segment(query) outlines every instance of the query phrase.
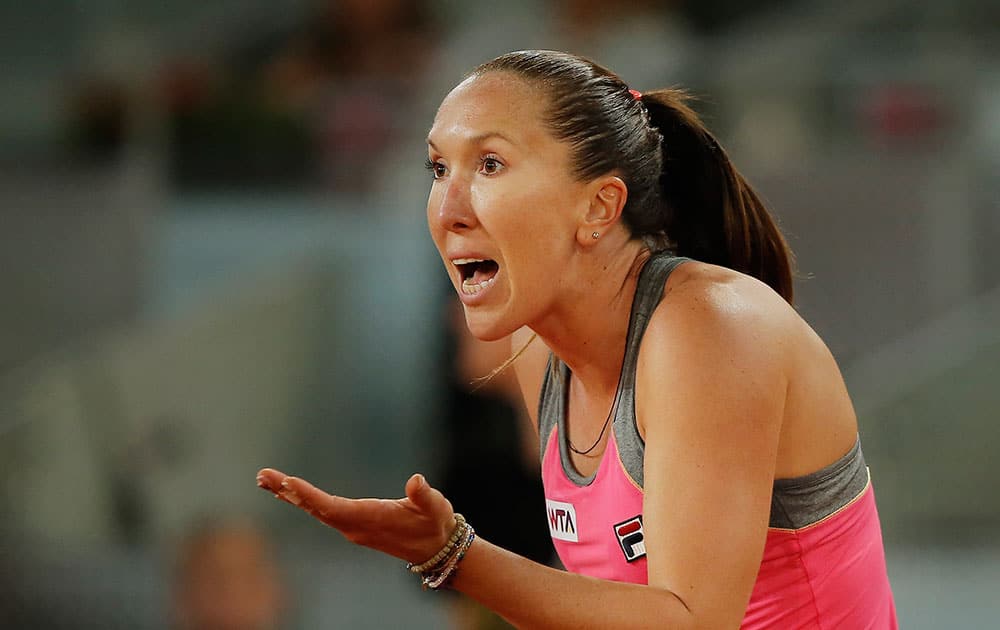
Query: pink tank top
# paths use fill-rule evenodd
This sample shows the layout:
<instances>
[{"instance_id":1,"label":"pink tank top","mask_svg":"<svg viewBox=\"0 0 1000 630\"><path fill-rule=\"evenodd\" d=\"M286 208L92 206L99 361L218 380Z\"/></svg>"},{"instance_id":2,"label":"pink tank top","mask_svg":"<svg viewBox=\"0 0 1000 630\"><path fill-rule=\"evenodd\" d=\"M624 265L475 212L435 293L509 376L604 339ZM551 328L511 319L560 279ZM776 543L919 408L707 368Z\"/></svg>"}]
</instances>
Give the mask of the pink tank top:
<instances>
[{"instance_id":1,"label":"pink tank top","mask_svg":"<svg viewBox=\"0 0 1000 630\"><path fill-rule=\"evenodd\" d=\"M761 564L741 629L809 629L832 628L895 630L898 626L886 569L880 526L870 479L858 442L843 458L818 472L803 477L775 481L771 517ZM634 423L634 365L645 322L660 298L666 277L683 259L654 257L645 265L639 281L612 430L601 463L592 478L584 478L573 469L563 437L565 397L571 372L553 357L560 379L549 372L544 382L539 411L543 484L545 489L547 518L556 551L568 571L610 580L647 584L647 569L642 518L643 506L642 461L645 449Z\"/></svg>"},{"instance_id":2,"label":"pink tank top","mask_svg":"<svg viewBox=\"0 0 1000 630\"><path fill-rule=\"evenodd\" d=\"M887 577L880 527L870 481L862 492L836 512L815 523L796 529L769 528L761 565L741 628L747 630L836 628L886 630L898 629L892 595ZM605 579L642 584L648 583L642 524L643 492L623 468L612 432L607 451L591 484L582 488L565 475L560 457L558 427L554 427L545 449L542 470L549 526L558 555L568 571Z\"/></svg>"}]
</instances>

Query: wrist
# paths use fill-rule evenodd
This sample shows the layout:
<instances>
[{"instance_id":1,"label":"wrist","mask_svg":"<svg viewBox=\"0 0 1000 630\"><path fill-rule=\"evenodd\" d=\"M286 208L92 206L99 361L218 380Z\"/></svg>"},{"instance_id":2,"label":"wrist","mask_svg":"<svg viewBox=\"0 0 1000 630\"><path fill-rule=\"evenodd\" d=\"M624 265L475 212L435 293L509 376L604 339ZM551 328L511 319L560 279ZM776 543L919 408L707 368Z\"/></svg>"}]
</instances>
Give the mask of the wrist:
<instances>
[{"instance_id":1,"label":"wrist","mask_svg":"<svg viewBox=\"0 0 1000 630\"><path fill-rule=\"evenodd\" d=\"M422 587L434 590L446 586L457 570L458 566L475 539L475 530L469 525L461 514L455 513L454 518L455 524L445 543L433 556L418 564L410 563L406 565L408 570L421 576Z\"/></svg>"}]
</instances>

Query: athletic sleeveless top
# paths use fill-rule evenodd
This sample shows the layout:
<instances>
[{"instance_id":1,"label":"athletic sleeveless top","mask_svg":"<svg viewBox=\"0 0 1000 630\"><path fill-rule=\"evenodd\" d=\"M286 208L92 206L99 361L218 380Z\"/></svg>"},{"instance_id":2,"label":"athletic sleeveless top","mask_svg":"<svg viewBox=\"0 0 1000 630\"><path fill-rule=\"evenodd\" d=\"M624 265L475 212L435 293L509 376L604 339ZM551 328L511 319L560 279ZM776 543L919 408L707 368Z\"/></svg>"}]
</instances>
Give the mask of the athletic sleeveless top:
<instances>
[{"instance_id":1,"label":"athletic sleeveless top","mask_svg":"<svg viewBox=\"0 0 1000 630\"><path fill-rule=\"evenodd\" d=\"M897 628L894 604L887 576L881 532L872 488L859 441L850 451L833 464L806 476L774 480L769 527L761 564L741 629L797 629L839 628L884 630ZM605 452L596 472L588 478L579 474L571 462L565 436L565 412L570 370L553 356L543 382L539 407L542 467L548 523L556 550L568 571L622 582L648 583L642 520L644 443L636 427L634 400L636 365L641 338L649 319L661 299L668 274L688 259L658 255L651 257L641 271L632 307L616 408Z\"/></svg>"}]
</instances>

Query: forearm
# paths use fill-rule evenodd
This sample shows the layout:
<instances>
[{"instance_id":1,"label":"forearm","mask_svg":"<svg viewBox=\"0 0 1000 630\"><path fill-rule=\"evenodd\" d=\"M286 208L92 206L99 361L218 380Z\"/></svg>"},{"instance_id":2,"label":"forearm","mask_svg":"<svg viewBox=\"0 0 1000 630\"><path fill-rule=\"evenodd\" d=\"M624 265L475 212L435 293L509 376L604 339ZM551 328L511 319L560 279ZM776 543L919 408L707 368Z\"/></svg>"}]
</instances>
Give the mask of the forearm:
<instances>
[{"instance_id":1,"label":"forearm","mask_svg":"<svg viewBox=\"0 0 1000 630\"><path fill-rule=\"evenodd\" d=\"M574 630L659 628L685 630L695 627L695 619L682 600L666 589L590 578L553 569L508 552L480 538L474 538L451 581L452 586L496 612L520 628L544 630L566 628ZM258 475L258 485L340 531L348 540L379 550L401 559L422 562L434 555L428 549L440 549L449 534L439 526L445 514L454 527L454 515L450 503L417 474L406 483L406 498L393 500L364 499L356 500L328 494L306 482L272 469L263 469Z\"/></svg>"},{"instance_id":2,"label":"forearm","mask_svg":"<svg viewBox=\"0 0 1000 630\"><path fill-rule=\"evenodd\" d=\"M628 629L637 628L684 629L694 627L694 619L682 601L668 590L642 585L602 580L553 569L508 552L477 537L460 564L451 586L501 615L517 627L528 630L573 629Z\"/></svg>"}]
</instances>

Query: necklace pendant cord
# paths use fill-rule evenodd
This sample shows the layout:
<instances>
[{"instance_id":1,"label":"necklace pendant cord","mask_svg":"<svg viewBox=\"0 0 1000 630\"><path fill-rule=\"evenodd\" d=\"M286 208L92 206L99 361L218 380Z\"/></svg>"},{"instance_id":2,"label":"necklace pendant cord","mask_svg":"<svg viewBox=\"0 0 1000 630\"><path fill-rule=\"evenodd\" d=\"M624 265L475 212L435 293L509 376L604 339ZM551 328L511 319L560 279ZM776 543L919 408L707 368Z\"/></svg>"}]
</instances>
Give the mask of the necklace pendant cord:
<instances>
[{"instance_id":1,"label":"necklace pendant cord","mask_svg":"<svg viewBox=\"0 0 1000 630\"><path fill-rule=\"evenodd\" d=\"M585 456L592 452L601 442L606 431L616 411L619 399L620 389L620 384L615 393L615 396L607 417L598 436L593 444L588 448L584 450L577 449L569 438L568 433L566 439L569 449L574 453Z\"/></svg>"},{"instance_id":2,"label":"necklace pendant cord","mask_svg":"<svg viewBox=\"0 0 1000 630\"><path fill-rule=\"evenodd\" d=\"M610 414L608 418L605 422L595 442L590 447L585 450L578 450L567 437L567 444L572 452L585 456L592 452L600 443L609 423L611 417Z\"/></svg>"}]
</instances>

